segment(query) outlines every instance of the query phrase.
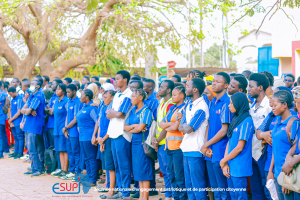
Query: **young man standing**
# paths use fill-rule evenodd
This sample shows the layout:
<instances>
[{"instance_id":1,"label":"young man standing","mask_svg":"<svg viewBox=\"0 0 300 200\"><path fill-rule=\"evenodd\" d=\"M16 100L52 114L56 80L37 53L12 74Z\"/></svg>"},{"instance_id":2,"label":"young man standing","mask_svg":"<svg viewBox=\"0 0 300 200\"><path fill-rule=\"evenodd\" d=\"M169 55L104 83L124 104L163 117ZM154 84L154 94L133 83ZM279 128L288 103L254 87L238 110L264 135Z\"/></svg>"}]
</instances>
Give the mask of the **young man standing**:
<instances>
[{"instance_id":1,"label":"young man standing","mask_svg":"<svg viewBox=\"0 0 300 200\"><path fill-rule=\"evenodd\" d=\"M112 108L107 111L107 116L110 120L110 122L107 133L112 140L112 149L116 175L117 180L117 184L119 184L119 188L123 189L121 193L124 199L130 199L131 167L131 142L132 136L124 131L124 116L127 114L131 107L131 99L132 91L128 88L128 84L130 79L130 73L124 70L122 70L117 72L116 77L116 87L120 88L120 91L116 93L114 97L113 102ZM120 197L120 192L113 197Z\"/></svg>"},{"instance_id":2,"label":"young man standing","mask_svg":"<svg viewBox=\"0 0 300 200\"><path fill-rule=\"evenodd\" d=\"M169 110L174 104L173 102L172 104L172 90L173 90L175 86L173 81L169 80L166 80L161 83L158 93L159 96L163 98L162 102L160 104L157 109L157 132L155 136L156 138L153 142L153 146L158 149L157 153L160 169L163 174L165 185L166 190L168 190L165 194L166 200L168 200L172 199L171 184L170 173L168 168L167 151L164 150L165 146L165 139L167 131L163 129L159 126L159 124L163 119L165 117Z\"/></svg>"},{"instance_id":3,"label":"young man standing","mask_svg":"<svg viewBox=\"0 0 300 200\"><path fill-rule=\"evenodd\" d=\"M269 104L269 100L265 93L265 92L269 86L269 81L265 75L261 73L255 73L250 75L249 82L249 88L248 92L251 98L255 99L250 109L250 114L253 120L255 128L255 132L257 130L264 120L272 110ZM266 183L266 177L264 169L266 157L266 153L262 154L262 149L261 140L257 140L256 132L253 137L252 146L252 158L253 174L250 178L250 185L253 199L271 199L268 189L265 187Z\"/></svg>"},{"instance_id":4,"label":"young man standing","mask_svg":"<svg viewBox=\"0 0 300 200\"><path fill-rule=\"evenodd\" d=\"M81 109L83 105L80 100L76 95L77 90L77 86L73 84L69 84L71 85L68 85L66 90L67 92L67 96L69 100L67 104L67 117L66 121L65 126L62 131L65 135L67 139L67 152L69 159L69 168L68 170L70 173L61 178L67 180L74 179L75 177L75 173L81 173L82 169L80 163L80 151L79 134L77 126L77 121L75 117L77 114Z\"/></svg>"},{"instance_id":5,"label":"young man standing","mask_svg":"<svg viewBox=\"0 0 300 200\"><path fill-rule=\"evenodd\" d=\"M227 93L227 89L229 85L230 81L230 77L227 73L223 72L219 72L215 77L212 84L212 90L216 93L216 97L211 101L209 111L209 123L208 130L206 133L206 138L207 140L203 146L202 145L201 151L207 158L207 167L210 183L212 188L218 188L222 190L218 192L216 190L214 193L215 199L230 199L230 195L226 188L228 187L227 180L223 173L219 163L224 156L225 151L228 140L226 135L229 124L231 121L232 115L229 109L230 99Z\"/></svg>"},{"instance_id":6,"label":"young man standing","mask_svg":"<svg viewBox=\"0 0 300 200\"><path fill-rule=\"evenodd\" d=\"M183 153L184 165L184 170L185 182L188 196L190 200L207 199L207 193L205 190L200 192L199 188L206 188L207 186L205 175L205 158L203 154L198 150L204 145L205 141L205 136L207 125L208 125L209 111L207 104L203 98L202 94L205 88L205 83L202 79L198 78L193 78L189 83L186 90L186 94L190 99L180 122L179 131L185 133L183 140L180 146ZM178 118L180 118L180 114L178 114ZM199 190L193 190L197 188Z\"/></svg>"},{"instance_id":7,"label":"young man standing","mask_svg":"<svg viewBox=\"0 0 300 200\"><path fill-rule=\"evenodd\" d=\"M43 139L42 132L44 121L44 114L45 100L39 91L42 85L42 83L38 81L32 81L30 89L31 94L27 101L26 105L22 108L21 112L27 116L26 119L23 130L26 134L26 141L28 150L32 160L32 164L31 171L26 172L23 174L33 174L30 176L38 176L43 173L44 155L44 144Z\"/></svg>"},{"instance_id":8,"label":"young man standing","mask_svg":"<svg viewBox=\"0 0 300 200\"><path fill-rule=\"evenodd\" d=\"M4 91L0 89L0 104L1 102L0 111L0 159L3 158L4 153L5 155L9 154L9 147L8 138L6 133L5 122L7 119L7 113L6 115L3 111L3 107L5 104L5 100L7 96L7 93ZM0 83L0 88L2 88L4 83L1 80Z\"/></svg>"},{"instance_id":9,"label":"young man standing","mask_svg":"<svg viewBox=\"0 0 300 200\"><path fill-rule=\"evenodd\" d=\"M10 124L12 132L14 137L15 143L15 151L11 157L9 158L17 159L21 158L23 156L24 142L24 133L20 127L20 124L22 120L23 115L21 114L21 110L24 104L22 96L17 93L16 88L12 87L8 89L8 92L11 97L11 117L8 122Z\"/></svg>"},{"instance_id":10,"label":"young man standing","mask_svg":"<svg viewBox=\"0 0 300 200\"><path fill-rule=\"evenodd\" d=\"M288 75L285 75L285 79L284 80L285 86L289 88L291 90L292 90L294 85L295 79L294 75L290 74L286 74Z\"/></svg>"}]
</instances>

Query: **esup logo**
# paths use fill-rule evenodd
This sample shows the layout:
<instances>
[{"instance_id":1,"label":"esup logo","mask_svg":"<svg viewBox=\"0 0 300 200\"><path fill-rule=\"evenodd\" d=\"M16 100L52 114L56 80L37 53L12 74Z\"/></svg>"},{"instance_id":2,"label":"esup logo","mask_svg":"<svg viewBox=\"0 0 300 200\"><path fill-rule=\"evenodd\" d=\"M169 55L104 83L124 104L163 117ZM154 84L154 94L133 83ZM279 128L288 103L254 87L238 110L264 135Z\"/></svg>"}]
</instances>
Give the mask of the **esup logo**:
<instances>
[{"instance_id":1,"label":"esup logo","mask_svg":"<svg viewBox=\"0 0 300 200\"><path fill-rule=\"evenodd\" d=\"M56 194L79 194L80 192L80 188L82 185L82 190L84 194L87 194L91 188L92 180L85 174L80 173L75 175L75 181L77 182L71 183L55 183L52 188L53 192Z\"/></svg>"},{"instance_id":2,"label":"esup logo","mask_svg":"<svg viewBox=\"0 0 300 200\"><path fill-rule=\"evenodd\" d=\"M55 183L52 188L53 192L56 194L79 194L80 192L80 181L79 183L75 182L76 183Z\"/></svg>"}]
</instances>

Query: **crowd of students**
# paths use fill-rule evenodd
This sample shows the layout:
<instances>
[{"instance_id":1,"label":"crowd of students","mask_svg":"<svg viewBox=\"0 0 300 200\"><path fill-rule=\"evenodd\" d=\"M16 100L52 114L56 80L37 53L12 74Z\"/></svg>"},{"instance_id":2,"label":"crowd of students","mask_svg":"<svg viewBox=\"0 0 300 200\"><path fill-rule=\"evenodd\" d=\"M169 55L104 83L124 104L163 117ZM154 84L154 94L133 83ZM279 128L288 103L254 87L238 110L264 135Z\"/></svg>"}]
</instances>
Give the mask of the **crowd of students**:
<instances>
[{"instance_id":1,"label":"crowd of students","mask_svg":"<svg viewBox=\"0 0 300 200\"><path fill-rule=\"evenodd\" d=\"M91 186L96 186L101 170L106 170L106 181L101 187L97 187L99 192L107 192L99 197L103 199L126 199L137 198L147 200L150 196L157 195L155 175L155 161L145 148L146 140L150 140L150 148L155 149L160 170L163 176L165 188L165 199L195 200L208 199L248 199L248 183L254 200L271 199L270 193L266 187L267 180L274 179L279 200L300 199L300 194L289 190L279 185L277 179L281 171L288 175L300 161L299 119L300 101L300 76L295 83L294 75L287 74L283 80L275 80L270 72L254 73L245 70L242 74L229 74L222 72L215 74L212 81L206 80L203 73L198 70L190 71L184 82L179 75L174 75L171 80L162 81L155 93L155 81L122 70L117 72L115 78L108 79L101 85L98 77L89 78L85 76L80 83L69 78L62 80L56 77L51 83L48 76L35 76L31 82L27 79L20 81L16 77L10 83L0 81L0 158L7 154L12 159L22 158L25 146L28 151L31 167L23 174L35 177L44 173L44 151L53 147L57 153L57 168L51 175L67 180L75 180L75 175L85 170L91 181ZM11 127L14 140L14 152L10 155L7 133L7 127ZM287 133L289 121L292 125L291 131ZM130 185L134 179L134 190Z\"/></svg>"}]
</instances>

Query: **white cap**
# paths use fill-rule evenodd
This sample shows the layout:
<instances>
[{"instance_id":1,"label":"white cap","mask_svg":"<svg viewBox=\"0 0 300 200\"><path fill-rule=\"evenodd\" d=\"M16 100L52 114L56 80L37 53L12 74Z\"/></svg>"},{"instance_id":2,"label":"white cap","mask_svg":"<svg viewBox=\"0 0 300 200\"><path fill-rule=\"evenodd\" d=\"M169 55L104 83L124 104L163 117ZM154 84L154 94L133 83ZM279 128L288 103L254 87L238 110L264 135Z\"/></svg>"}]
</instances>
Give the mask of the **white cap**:
<instances>
[{"instance_id":1,"label":"white cap","mask_svg":"<svg viewBox=\"0 0 300 200\"><path fill-rule=\"evenodd\" d=\"M116 91L115 90L115 86L114 88L113 84L109 83L105 83L101 86L105 91L110 90Z\"/></svg>"},{"instance_id":2,"label":"white cap","mask_svg":"<svg viewBox=\"0 0 300 200\"><path fill-rule=\"evenodd\" d=\"M279 87L281 86L285 86L285 84L282 79L278 79L274 80L274 83L272 89L274 90Z\"/></svg>"}]
</instances>

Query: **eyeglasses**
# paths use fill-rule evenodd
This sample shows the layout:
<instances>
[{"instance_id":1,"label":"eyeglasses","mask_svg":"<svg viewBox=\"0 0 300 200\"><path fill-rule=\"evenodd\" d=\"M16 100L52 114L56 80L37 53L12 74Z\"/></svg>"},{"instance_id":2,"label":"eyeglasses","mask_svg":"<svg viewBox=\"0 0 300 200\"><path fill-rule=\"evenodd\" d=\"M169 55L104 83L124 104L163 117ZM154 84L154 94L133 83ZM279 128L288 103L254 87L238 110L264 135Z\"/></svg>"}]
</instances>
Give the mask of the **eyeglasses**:
<instances>
[{"instance_id":1,"label":"eyeglasses","mask_svg":"<svg viewBox=\"0 0 300 200\"><path fill-rule=\"evenodd\" d=\"M283 81L288 82L292 82L292 80L288 80L286 79Z\"/></svg>"}]
</instances>

